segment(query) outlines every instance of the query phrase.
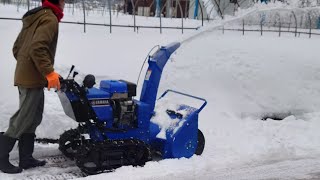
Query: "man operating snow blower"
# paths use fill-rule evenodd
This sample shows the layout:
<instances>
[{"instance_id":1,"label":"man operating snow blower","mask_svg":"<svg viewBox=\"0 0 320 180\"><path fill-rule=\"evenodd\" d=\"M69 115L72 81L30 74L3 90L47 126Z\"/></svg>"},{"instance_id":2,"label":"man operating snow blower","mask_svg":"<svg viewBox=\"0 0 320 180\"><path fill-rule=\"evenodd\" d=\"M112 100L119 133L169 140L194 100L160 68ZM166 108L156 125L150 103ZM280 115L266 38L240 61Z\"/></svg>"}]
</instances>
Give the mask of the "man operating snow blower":
<instances>
[{"instance_id":1,"label":"man operating snow blower","mask_svg":"<svg viewBox=\"0 0 320 180\"><path fill-rule=\"evenodd\" d=\"M20 173L24 169L46 165L46 161L39 161L32 156L34 150L35 132L42 120L44 105L44 87L48 84L48 89L53 88L60 89L59 74L55 72L53 67L58 35L58 24L63 16L64 0L43 0L42 6L28 11L23 17L23 27L14 44L13 51L14 56L17 62L15 72L14 85L18 87L19 93L19 109L10 119L9 127L5 133L0 135L0 170L5 173ZM13 148L17 140L19 141L19 167L12 165L9 161L9 154Z\"/></svg>"}]
</instances>

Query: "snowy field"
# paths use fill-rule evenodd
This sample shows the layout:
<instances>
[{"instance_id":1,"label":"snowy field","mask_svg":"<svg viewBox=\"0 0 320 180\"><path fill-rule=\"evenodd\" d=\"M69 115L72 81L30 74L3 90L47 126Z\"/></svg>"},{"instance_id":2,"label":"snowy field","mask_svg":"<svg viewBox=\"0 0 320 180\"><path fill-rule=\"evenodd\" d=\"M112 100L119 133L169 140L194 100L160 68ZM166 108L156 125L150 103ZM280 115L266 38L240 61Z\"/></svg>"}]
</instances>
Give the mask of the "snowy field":
<instances>
[{"instance_id":1,"label":"snowy field","mask_svg":"<svg viewBox=\"0 0 320 180\"><path fill-rule=\"evenodd\" d=\"M76 65L76 70L80 72L79 81L87 74L94 74L99 79L124 79L136 83L143 60L154 45L166 45L172 42L184 42L165 67L159 89L159 94L169 88L205 98L209 103L199 115L199 127L203 132L206 139L206 146L202 156L195 156L189 159L170 159L157 162L149 162L143 167L121 167L114 172L81 178L89 180L110 179L250 179L310 179L319 177L320 133L319 129L320 125L320 67L318 51L320 36L313 36L310 40L307 35L295 39L294 34L284 34L279 38L276 33L266 33L261 37L259 33L248 33L244 36L239 32L223 32L213 30L223 22L219 21L211 23L198 31L187 31L183 34L178 30L164 30L162 35L158 30L142 30L139 34L127 29L115 29L111 35L105 27L87 26L87 34L82 32L82 27L78 25L61 24L55 67L62 76L66 76L72 64ZM15 63L11 50L14 41L21 27L21 21L0 21L0 101L0 131L6 130L10 116L15 112L18 106L18 94L13 82ZM58 138L60 134L66 130L78 126L72 120L65 116L56 93L46 91L45 109L43 121L36 132L39 137ZM34 174L53 174L68 170L68 165L63 168L39 168L25 171L17 176L0 173L0 180L26 179ZM40 158L60 154L55 144L47 145L37 144L35 156ZM17 12L15 7L0 5L0 17L21 17L25 11ZM273 172L266 177L254 175L254 173L264 173L267 168ZM282 122L269 119L262 121L263 117L283 117ZM18 159L16 147L11 154L12 159ZM65 19L78 18L66 13ZM167 20L167 24L176 24L175 20ZM138 93L143 82L138 82ZM190 22L190 25L196 25L200 22Z\"/></svg>"}]
</instances>

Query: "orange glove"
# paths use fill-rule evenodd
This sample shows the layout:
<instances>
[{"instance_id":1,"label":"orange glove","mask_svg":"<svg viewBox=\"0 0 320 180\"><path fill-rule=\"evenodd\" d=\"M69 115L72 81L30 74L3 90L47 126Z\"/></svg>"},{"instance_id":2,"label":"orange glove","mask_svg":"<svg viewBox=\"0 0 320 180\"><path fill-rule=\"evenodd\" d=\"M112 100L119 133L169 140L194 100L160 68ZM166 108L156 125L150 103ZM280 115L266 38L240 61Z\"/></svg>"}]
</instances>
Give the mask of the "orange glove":
<instances>
[{"instance_id":1,"label":"orange glove","mask_svg":"<svg viewBox=\"0 0 320 180\"><path fill-rule=\"evenodd\" d=\"M47 75L46 74L46 78L48 82L48 87L47 87L50 92L50 88L57 88L55 89L60 90L60 83L59 79L60 75L57 73L53 71L54 72L52 72Z\"/></svg>"}]
</instances>

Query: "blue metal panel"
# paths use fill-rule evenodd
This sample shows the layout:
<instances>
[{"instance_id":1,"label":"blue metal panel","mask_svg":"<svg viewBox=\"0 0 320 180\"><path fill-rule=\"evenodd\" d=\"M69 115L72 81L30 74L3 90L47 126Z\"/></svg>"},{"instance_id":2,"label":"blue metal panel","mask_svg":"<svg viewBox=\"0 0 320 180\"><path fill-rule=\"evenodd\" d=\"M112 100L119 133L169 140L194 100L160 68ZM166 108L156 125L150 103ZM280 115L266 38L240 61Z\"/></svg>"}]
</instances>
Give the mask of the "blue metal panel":
<instances>
[{"instance_id":1,"label":"blue metal panel","mask_svg":"<svg viewBox=\"0 0 320 180\"><path fill-rule=\"evenodd\" d=\"M162 71L169 58L174 51L180 46L180 43L173 43L167 46L163 47L162 47L151 57L150 57L148 61L149 65L145 78L140 98L140 101L150 105L152 110L153 111L155 104L156 98L161 76L162 75Z\"/></svg>"},{"instance_id":2,"label":"blue metal panel","mask_svg":"<svg viewBox=\"0 0 320 180\"><path fill-rule=\"evenodd\" d=\"M137 107L137 128L128 129L127 128L125 132L105 132L105 134L107 138L112 140L119 139L130 139L132 138L141 140L147 143L149 143L150 139L150 133L149 129L150 123L150 119L152 115L152 111L150 107L150 105L134 100L137 104L136 109ZM98 129L92 128L91 127L90 136L90 137L96 141L101 141L104 139L102 134ZM112 128L113 118L107 120L106 128ZM105 112L106 110L105 109L99 109L97 112L95 108L94 108L99 118L106 114L98 115L98 114L101 110L102 113L107 113ZM112 112L111 110L110 115Z\"/></svg>"},{"instance_id":3,"label":"blue metal panel","mask_svg":"<svg viewBox=\"0 0 320 180\"><path fill-rule=\"evenodd\" d=\"M152 115L153 110L150 109L152 108L148 104L141 102L135 100L136 105L137 104L136 108L137 118L137 128L135 129L130 129L127 131L123 133L124 132L118 132L120 133L115 132L111 133L107 133L108 138L113 139L123 139L134 138L139 139L145 142L149 143L150 139L150 133L149 129L150 123L150 119Z\"/></svg>"},{"instance_id":4,"label":"blue metal panel","mask_svg":"<svg viewBox=\"0 0 320 180\"><path fill-rule=\"evenodd\" d=\"M128 92L127 88L127 84L124 82L116 80L104 80L100 82L100 89L101 89L110 93L126 93Z\"/></svg>"},{"instance_id":5,"label":"blue metal panel","mask_svg":"<svg viewBox=\"0 0 320 180\"><path fill-rule=\"evenodd\" d=\"M141 102L135 100L136 104L137 104L136 108L137 108L136 112L137 114L138 124L138 128L143 128L148 130L149 132L150 120L152 116L153 110L150 105L145 103Z\"/></svg>"},{"instance_id":6,"label":"blue metal panel","mask_svg":"<svg viewBox=\"0 0 320 180\"><path fill-rule=\"evenodd\" d=\"M157 135L159 134L161 129L160 128L157 124L155 124L152 122L150 122L150 129L149 127L150 131L150 138L153 140L155 140Z\"/></svg>"},{"instance_id":7,"label":"blue metal panel","mask_svg":"<svg viewBox=\"0 0 320 180\"><path fill-rule=\"evenodd\" d=\"M95 112L99 120L104 121L102 122L107 122L108 120L112 120L113 118L113 111L111 106L109 105L105 106L99 106L93 107L93 109Z\"/></svg>"},{"instance_id":8,"label":"blue metal panel","mask_svg":"<svg viewBox=\"0 0 320 180\"><path fill-rule=\"evenodd\" d=\"M105 138L104 138L103 134L99 131L97 127L93 125L89 125L89 128L88 126L89 130L90 138L94 141L99 142L104 141Z\"/></svg>"},{"instance_id":9,"label":"blue metal panel","mask_svg":"<svg viewBox=\"0 0 320 180\"><path fill-rule=\"evenodd\" d=\"M71 102L76 101L80 100L79 99L77 96L76 97L74 93L69 92L65 92L65 94L70 101Z\"/></svg>"},{"instance_id":10,"label":"blue metal panel","mask_svg":"<svg viewBox=\"0 0 320 180\"><path fill-rule=\"evenodd\" d=\"M163 158L179 158L184 157L188 158L192 156L195 152L197 145L198 120L198 109L185 105L181 105L176 111L182 110L187 112L185 116L181 119L179 121L176 126L166 130L166 139L161 139L156 137L160 131L160 127L158 125L151 122L150 125L150 138L152 147L161 152Z\"/></svg>"},{"instance_id":11,"label":"blue metal panel","mask_svg":"<svg viewBox=\"0 0 320 180\"><path fill-rule=\"evenodd\" d=\"M87 97L89 101L89 102L96 114L99 120L106 122L107 120L112 119L113 119L113 112L112 108L109 103L110 93L104 91L93 87L93 88L88 89Z\"/></svg>"},{"instance_id":12,"label":"blue metal panel","mask_svg":"<svg viewBox=\"0 0 320 180\"><path fill-rule=\"evenodd\" d=\"M198 112L197 114L195 110L193 113L191 113L187 118L186 116L186 121L180 129L172 136L173 140L171 146L171 156L175 158L179 158L184 157L188 158L192 156L194 154L197 147L197 143L198 123Z\"/></svg>"},{"instance_id":13,"label":"blue metal panel","mask_svg":"<svg viewBox=\"0 0 320 180\"><path fill-rule=\"evenodd\" d=\"M107 137L112 140L119 139L138 139L147 143L149 143L150 140L149 135L149 131L145 130L147 129L138 128L136 129L132 129L128 130L125 132L118 132L106 133Z\"/></svg>"},{"instance_id":14,"label":"blue metal panel","mask_svg":"<svg viewBox=\"0 0 320 180\"><path fill-rule=\"evenodd\" d=\"M110 98L110 93L109 93L105 91L103 91L94 87L89 89L88 90L87 97L88 99L99 98Z\"/></svg>"}]
</instances>

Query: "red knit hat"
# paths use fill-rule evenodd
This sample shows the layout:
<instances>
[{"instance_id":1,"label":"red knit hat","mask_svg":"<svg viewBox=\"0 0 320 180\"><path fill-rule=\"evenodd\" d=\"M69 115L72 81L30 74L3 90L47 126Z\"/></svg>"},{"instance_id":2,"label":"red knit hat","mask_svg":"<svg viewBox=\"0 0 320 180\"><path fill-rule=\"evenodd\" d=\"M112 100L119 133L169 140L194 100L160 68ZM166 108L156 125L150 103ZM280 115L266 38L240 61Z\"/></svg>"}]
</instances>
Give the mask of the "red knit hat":
<instances>
[{"instance_id":1,"label":"red knit hat","mask_svg":"<svg viewBox=\"0 0 320 180\"><path fill-rule=\"evenodd\" d=\"M43 7L47 7L51 9L52 9L52 10L58 19L59 23L60 22L64 15L63 12L63 8L62 10L60 6L59 6L59 0L47 0L42 0L42 5ZM54 1L57 1L58 3L56 4L55 4L56 2ZM53 1L55 2L53 3L52 1Z\"/></svg>"},{"instance_id":2,"label":"red knit hat","mask_svg":"<svg viewBox=\"0 0 320 180\"><path fill-rule=\"evenodd\" d=\"M48 1L52 3L52 4L59 5L59 0L47 0ZM42 4L43 3L45 0L42 0Z\"/></svg>"}]
</instances>

